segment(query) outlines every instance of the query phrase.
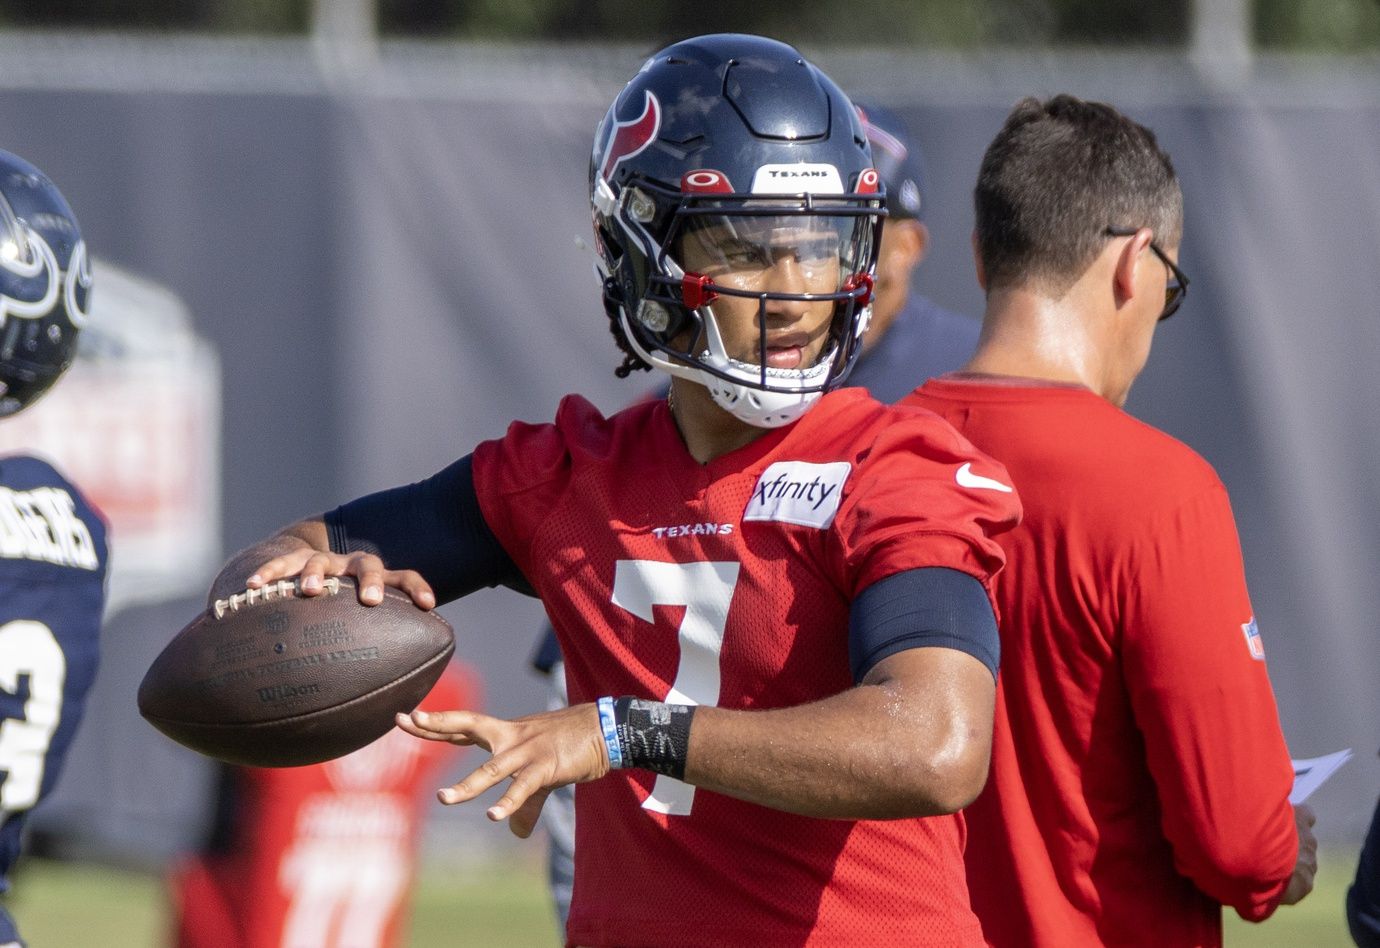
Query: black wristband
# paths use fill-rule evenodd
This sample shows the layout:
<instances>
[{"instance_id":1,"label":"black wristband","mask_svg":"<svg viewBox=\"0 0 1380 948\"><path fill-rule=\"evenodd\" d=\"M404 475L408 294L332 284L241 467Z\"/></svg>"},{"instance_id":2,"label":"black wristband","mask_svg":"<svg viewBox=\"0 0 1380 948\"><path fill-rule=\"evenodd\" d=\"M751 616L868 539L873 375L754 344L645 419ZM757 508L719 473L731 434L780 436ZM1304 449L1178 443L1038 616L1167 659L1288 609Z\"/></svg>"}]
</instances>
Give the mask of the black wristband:
<instances>
[{"instance_id":1,"label":"black wristband","mask_svg":"<svg viewBox=\"0 0 1380 948\"><path fill-rule=\"evenodd\" d=\"M640 768L683 780L688 749L690 727L696 705L675 705L624 696L614 700L614 719L619 743L623 751L623 766Z\"/></svg>"}]
</instances>

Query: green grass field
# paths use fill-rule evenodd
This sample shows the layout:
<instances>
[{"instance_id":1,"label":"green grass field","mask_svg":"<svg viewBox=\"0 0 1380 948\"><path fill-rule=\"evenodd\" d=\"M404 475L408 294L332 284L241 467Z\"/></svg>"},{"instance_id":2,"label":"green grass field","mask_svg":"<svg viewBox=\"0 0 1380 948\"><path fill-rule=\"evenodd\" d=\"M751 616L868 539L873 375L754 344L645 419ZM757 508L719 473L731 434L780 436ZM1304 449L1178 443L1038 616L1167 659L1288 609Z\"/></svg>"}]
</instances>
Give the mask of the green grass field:
<instances>
[{"instance_id":1,"label":"green grass field","mask_svg":"<svg viewBox=\"0 0 1380 948\"><path fill-rule=\"evenodd\" d=\"M143 873L33 859L27 863L6 905L20 922L32 948L162 948L166 943L166 908L158 877ZM503 944L507 948L549 948L559 944L538 862L504 862L463 868L431 867L423 875L416 893L411 948L476 948ZM1324 852L1316 891L1299 906L1283 909L1262 925L1246 925L1230 914L1226 928L1226 945L1272 948L1340 948L1350 945L1342 912L1342 899L1354 868L1355 852Z\"/></svg>"}]
</instances>

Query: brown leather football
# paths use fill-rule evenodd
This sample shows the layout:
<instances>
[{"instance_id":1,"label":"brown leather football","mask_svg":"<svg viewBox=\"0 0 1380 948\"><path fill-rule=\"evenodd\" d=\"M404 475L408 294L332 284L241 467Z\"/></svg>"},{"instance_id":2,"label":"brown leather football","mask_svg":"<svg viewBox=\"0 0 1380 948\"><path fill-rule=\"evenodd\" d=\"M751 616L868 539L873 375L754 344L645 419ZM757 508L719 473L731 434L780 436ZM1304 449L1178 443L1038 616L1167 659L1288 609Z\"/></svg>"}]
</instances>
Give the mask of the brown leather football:
<instances>
[{"instance_id":1,"label":"brown leather football","mask_svg":"<svg viewBox=\"0 0 1380 948\"><path fill-rule=\"evenodd\" d=\"M141 715L175 741L201 753L230 763L264 767L300 766L336 758L371 743L394 727L394 714L413 710L436 683L455 648L451 625L436 613L418 608L405 593L386 587L384 601L375 607L359 604L353 578L326 579L326 593L313 597L302 596L295 580L285 580L218 600L177 635L150 666L137 693Z\"/></svg>"}]
</instances>

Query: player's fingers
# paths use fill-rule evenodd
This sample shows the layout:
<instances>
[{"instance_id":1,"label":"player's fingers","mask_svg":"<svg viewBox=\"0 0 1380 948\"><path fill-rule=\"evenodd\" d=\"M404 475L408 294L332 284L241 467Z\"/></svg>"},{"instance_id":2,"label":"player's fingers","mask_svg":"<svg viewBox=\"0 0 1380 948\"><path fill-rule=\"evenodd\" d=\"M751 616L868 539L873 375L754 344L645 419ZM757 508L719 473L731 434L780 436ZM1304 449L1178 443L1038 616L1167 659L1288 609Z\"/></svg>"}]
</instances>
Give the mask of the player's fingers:
<instances>
[{"instance_id":1,"label":"player's fingers","mask_svg":"<svg viewBox=\"0 0 1380 948\"><path fill-rule=\"evenodd\" d=\"M303 548L274 558L260 565L247 580L247 587L258 588L268 583L299 574L305 563L316 552L308 548Z\"/></svg>"},{"instance_id":2,"label":"player's fingers","mask_svg":"<svg viewBox=\"0 0 1380 948\"><path fill-rule=\"evenodd\" d=\"M450 733L438 732L418 727L407 714L400 713L395 716L395 722L399 729L415 737L436 742L444 742L459 746L472 746L478 744L477 740L463 733Z\"/></svg>"},{"instance_id":3,"label":"player's fingers","mask_svg":"<svg viewBox=\"0 0 1380 948\"><path fill-rule=\"evenodd\" d=\"M336 555L321 551L313 551L302 565L298 578L298 586L303 594L310 597L319 595L325 590L324 577L338 573L340 565Z\"/></svg>"},{"instance_id":4,"label":"player's fingers","mask_svg":"<svg viewBox=\"0 0 1380 948\"><path fill-rule=\"evenodd\" d=\"M534 772L535 768L529 766L516 771L506 791L485 813L491 821L498 822L516 813L536 794L543 790L541 779ZM519 827L510 827L514 833L524 838L530 834L531 826L527 827L527 833L519 833Z\"/></svg>"},{"instance_id":5,"label":"player's fingers","mask_svg":"<svg viewBox=\"0 0 1380 948\"><path fill-rule=\"evenodd\" d=\"M512 814L509 819L509 828L514 835L524 839L529 838L536 826L545 803L553 789L548 787L540 789L534 793L519 807Z\"/></svg>"},{"instance_id":6,"label":"player's fingers","mask_svg":"<svg viewBox=\"0 0 1380 948\"><path fill-rule=\"evenodd\" d=\"M366 606L376 605L383 601L385 576L386 571L381 558L372 554L356 554L350 557L346 570L348 574L354 576L356 580L358 600Z\"/></svg>"},{"instance_id":7,"label":"player's fingers","mask_svg":"<svg viewBox=\"0 0 1380 948\"><path fill-rule=\"evenodd\" d=\"M420 574L412 570L385 571L383 579L386 584L402 590L410 595L415 605L423 609L429 610L435 608L436 604L435 594L430 586Z\"/></svg>"},{"instance_id":8,"label":"player's fingers","mask_svg":"<svg viewBox=\"0 0 1380 948\"><path fill-rule=\"evenodd\" d=\"M479 744L487 750L489 746L483 738L473 733L471 727L475 716L472 712L458 711L428 712L417 710L410 714L402 713L395 714L395 722L399 728L415 736L434 741L445 741L465 746Z\"/></svg>"},{"instance_id":9,"label":"player's fingers","mask_svg":"<svg viewBox=\"0 0 1380 948\"><path fill-rule=\"evenodd\" d=\"M469 774L450 787L438 791L438 797L442 803L449 804L461 803L473 799L496 785L506 778L514 776L527 762L520 754L510 752L495 754ZM502 816L494 816L495 806L488 811L490 819L502 819ZM529 788L520 799L525 799L534 788ZM513 792L510 787L509 794L505 794L505 799Z\"/></svg>"}]
</instances>

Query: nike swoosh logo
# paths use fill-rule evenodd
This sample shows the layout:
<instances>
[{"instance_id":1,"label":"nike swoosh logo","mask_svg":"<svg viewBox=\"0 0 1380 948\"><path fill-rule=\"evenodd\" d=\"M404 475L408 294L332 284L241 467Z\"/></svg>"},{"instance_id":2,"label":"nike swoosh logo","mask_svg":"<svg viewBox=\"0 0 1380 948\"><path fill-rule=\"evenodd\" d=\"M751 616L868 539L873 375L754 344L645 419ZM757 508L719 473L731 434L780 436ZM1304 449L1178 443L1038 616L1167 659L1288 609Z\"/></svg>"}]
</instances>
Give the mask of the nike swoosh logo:
<instances>
[{"instance_id":1,"label":"nike swoosh logo","mask_svg":"<svg viewBox=\"0 0 1380 948\"><path fill-rule=\"evenodd\" d=\"M1013 487L996 480L971 472L971 463L965 463L956 470L955 478L959 486L967 488L994 490L1007 493L1013 492Z\"/></svg>"}]
</instances>

